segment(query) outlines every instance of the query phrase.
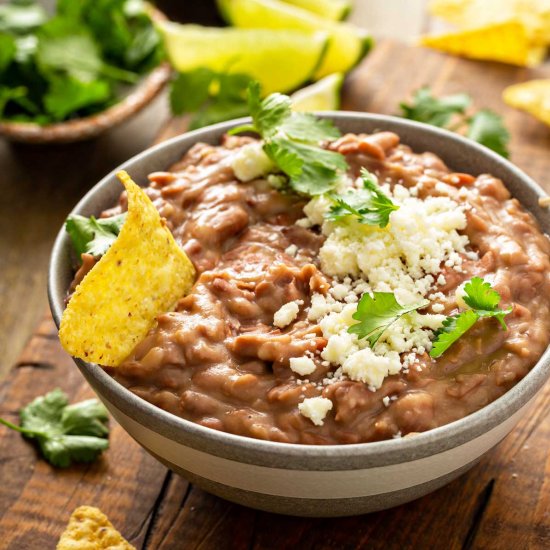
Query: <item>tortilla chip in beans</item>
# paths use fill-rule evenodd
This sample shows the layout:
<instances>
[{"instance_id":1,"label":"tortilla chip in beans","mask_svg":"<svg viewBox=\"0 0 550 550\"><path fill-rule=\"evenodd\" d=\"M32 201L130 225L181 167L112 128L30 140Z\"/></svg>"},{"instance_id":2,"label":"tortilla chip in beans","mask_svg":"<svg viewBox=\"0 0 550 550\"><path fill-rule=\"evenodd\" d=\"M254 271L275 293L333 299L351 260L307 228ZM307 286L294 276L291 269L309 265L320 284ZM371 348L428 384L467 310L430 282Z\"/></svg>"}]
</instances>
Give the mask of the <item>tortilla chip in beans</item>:
<instances>
[{"instance_id":1,"label":"tortilla chip in beans","mask_svg":"<svg viewBox=\"0 0 550 550\"><path fill-rule=\"evenodd\" d=\"M550 126L550 79L539 79L508 86L503 93L503 98L504 102L513 107L526 111L535 117Z\"/></svg>"},{"instance_id":2,"label":"tortilla chip in beans","mask_svg":"<svg viewBox=\"0 0 550 550\"><path fill-rule=\"evenodd\" d=\"M74 511L71 516L69 522L56 547L56 550L136 550L134 546L128 543L114 527L105 515L97 508L89 506L81 506Z\"/></svg>"},{"instance_id":3,"label":"tortilla chip in beans","mask_svg":"<svg viewBox=\"0 0 550 550\"><path fill-rule=\"evenodd\" d=\"M476 59L497 61L520 66L534 66L540 64L544 59L546 52L546 47L533 45L526 28L519 20L512 20L504 22L491 24L480 27L439 35L421 37L421 43L426 46L455 55Z\"/></svg>"},{"instance_id":4,"label":"tortilla chip in beans","mask_svg":"<svg viewBox=\"0 0 550 550\"><path fill-rule=\"evenodd\" d=\"M128 215L117 239L77 287L62 317L59 334L62 345L72 356L107 366L117 366L123 361L154 324L157 316L173 308L177 301L187 293L193 285L195 274L194 267L184 252L178 245L153 204L144 191L132 181L126 172L116 174L126 189L128 197Z\"/></svg>"}]
</instances>

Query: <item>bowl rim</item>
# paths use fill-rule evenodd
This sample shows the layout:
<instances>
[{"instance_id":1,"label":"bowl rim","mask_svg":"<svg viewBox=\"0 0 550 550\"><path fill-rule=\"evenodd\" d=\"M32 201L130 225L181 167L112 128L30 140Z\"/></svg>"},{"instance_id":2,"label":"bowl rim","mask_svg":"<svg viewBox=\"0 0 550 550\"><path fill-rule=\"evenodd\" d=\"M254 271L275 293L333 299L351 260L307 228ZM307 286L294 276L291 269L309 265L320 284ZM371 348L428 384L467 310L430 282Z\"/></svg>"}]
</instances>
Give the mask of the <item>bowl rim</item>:
<instances>
[{"instance_id":1,"label":"bowl rim","mask_svg":"<svg viewBox=\"0 0 550 550\"><path fill-rule=\"evenodd\" d=\"M101 389L100 395L124 412L154 431L172 439L219 456L228 456L243 462L272 464L274 460L284 468L296 467L296 459L314 460L307 469L355 469L367 466L379 466L410 461L451 449L482 435L497 426L530 401L550 377L550 345L523 379L494 401L480 409L458 420L409 437L372 442L349 444L313 445L267 441L220 431L205 427L170 413L138 397L116 381L97 365L74 359L85 377L97 383ZM385 126L401 128L423 133L434 139L442 139L476 155L486 157L528 187L532 194L542 197L547 195L532 179L509 161L483 146L452 132L424 124L392 116L348 111L323 111L315 115L333 120L338 127L338 122L362 120ZM152 157L165 149L181 145L182 154L202 138L218 137L231 128L250 121L248 116L188 132L155 145L136 155L112 171L86 193L71 212L78 213L96 193L112 183L118 170L131 169L132 165ZM57 277L67 267L62 265L69 242L62 226L53 245L48 277L48 295L53 318L58 328L64 304L55 297L61 295ZM540 216L524 206L539 221ZM347 465L342 459L353 459Z\"/></svg>"}]
</instances>

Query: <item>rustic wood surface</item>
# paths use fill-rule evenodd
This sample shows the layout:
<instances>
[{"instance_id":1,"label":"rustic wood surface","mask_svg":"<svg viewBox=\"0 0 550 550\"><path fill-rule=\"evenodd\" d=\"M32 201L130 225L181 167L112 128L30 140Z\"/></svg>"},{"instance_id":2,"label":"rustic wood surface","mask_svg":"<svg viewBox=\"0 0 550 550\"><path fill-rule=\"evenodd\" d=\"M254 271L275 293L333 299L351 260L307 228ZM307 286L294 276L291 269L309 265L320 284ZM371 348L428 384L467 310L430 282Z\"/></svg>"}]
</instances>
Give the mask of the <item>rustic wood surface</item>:
<instances>
[{"instance_id":1,"label":"rustic wood surface","mask_svg":"<svg viewBox=\"0 0 550 550\"><path fill-rule=\"evenodd\" d=\"M52 549L74 507L84 504L99 506L137 549L219 549L344 548L527 549L550 548L550 384L539 396L534 409L501 444L467 474L431 495L392 510L353 518L333 519L303 519L272 515L235 505L207 494L167 470L147 454L113 421L110 450L94 464L57 470L38 458L35 448L16 433L0 428L0 548L17 550ZM512 136L512 160L550 191L550 130L523 114L504 107L500 99L501 89L508 84L550 73L550 66L535 70L519 69L496 64L472 62L386 41L380 43L363 64L346 80L343 108L394 114L399 101L423 84L430 84L436 94L468 91L478 107L490 107L504 115ZM0 389L0 415L16 421L18 409L38 395L58 386L67 391L73 400L85 399L91 392L69 357L60 348L51 318L45 317ZM185 119L172 121L162 129L160 140L184 131Z\"/></svg>"}]
</instances>

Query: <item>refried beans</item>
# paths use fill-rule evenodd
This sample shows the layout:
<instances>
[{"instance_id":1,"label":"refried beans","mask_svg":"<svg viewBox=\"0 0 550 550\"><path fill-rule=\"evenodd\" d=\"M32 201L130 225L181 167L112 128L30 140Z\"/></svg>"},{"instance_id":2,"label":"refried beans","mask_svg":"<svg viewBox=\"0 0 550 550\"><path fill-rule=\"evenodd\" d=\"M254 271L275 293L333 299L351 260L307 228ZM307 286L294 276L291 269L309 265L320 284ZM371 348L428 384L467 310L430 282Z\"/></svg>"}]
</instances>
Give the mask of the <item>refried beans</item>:
<instances>
[{"instance_id":1,"label":"refried beans","mask_svg":"<svg viewBox=\"0 0 550 550\"><path fill-rule=\"evenodd\" d=\"M327 342L319 325L307 319L312 294L326 294L335 280L320 271L319 251L325 239L319 228L297 223L308 200L292 193L277 190L264 177L245 183L238 181L227 159L240 148L255 141L248 137L224 137L220 146L198 143L167 171L151 174L147 193L196 267L198 277L192 292L180 300L175 310L158 316L158 323L119 367L106 369L116 380L138 396L171 413L212 429L266 440L306 444L347 444L382 440L428 430L461 418L497 399L527 374L549 344L550 289L549 240L500 180L488 175L473 176L453 172L433 153L415 154L392 133L384 132L368 136L347 135L326 146L345 155L352 178L356 178L362 166L391 186L413 187L423 178L420 199L441 193L441 184L460 192L465 202L474 207L465 211L468 226L461 232L469 238L468 250L477 254L463 254L461 271L440 267L445 283L438 289L445 297L453 297L458 286L475 276L490 278L501 297L501 306L514 306L506 321L508 330L502 330L494 318L481 319L437 360L425 352L419 355L416 366L386 377L378 390L348 378L331 379L336 367L319 357ZM298 411L304 399L321 396L330 399L333 406L319 426ZM301 304L295 320L281 328L274 325L274 314L291 301ZM302 377L289 368L291 357L312 357L316 368L312 373ZM124 193L118 206L102 214L108 216L126 210ZM444 315L456 314L456 307L449 299ZM78 281L94 262L85 259Z\"/></svg>"}]
</instances>

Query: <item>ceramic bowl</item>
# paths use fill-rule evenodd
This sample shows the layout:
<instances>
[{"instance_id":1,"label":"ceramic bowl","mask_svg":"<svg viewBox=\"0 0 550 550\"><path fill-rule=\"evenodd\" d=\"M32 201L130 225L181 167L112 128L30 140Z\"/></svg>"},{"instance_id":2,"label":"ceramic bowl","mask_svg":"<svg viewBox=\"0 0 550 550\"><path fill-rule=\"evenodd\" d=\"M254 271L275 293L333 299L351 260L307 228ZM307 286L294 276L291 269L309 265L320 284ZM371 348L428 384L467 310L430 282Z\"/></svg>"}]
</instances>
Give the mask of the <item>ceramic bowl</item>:
<instances>
[{"instance_id":1,"label":"ceramic bowl","mask_svg":"<svg viewBox=\"0 0 550 550\"><path fill-rule=\"evenodd\" d=\"M502 397L475 413L447 425L406 438L370 443L346 445L311 446L262 441L212 430L175 416L139 398L111 378L97 365L76 360L78 367L115 418L131 436L156 458L173 470L213 494L244 505L285 514L326 517L358 514L389 508L422 496L442 486L469 469L487 452L506 436L529 408L550 374L550 351L547 351L529 374ZM545 232L550 234L550 217L538 205L538 198L545 194L534 182L511 163L476 143L444 130L392 117L346 112L334 112L321 115L333 120L342 132L394 131L417 152L431 151L440 156L454 170L473 174L490 173L502 179L508 188L537 219ZM167 141L143 152L121 166L138 182L146 182L148 173L165 169L177 160L194 144L200 141L217 144L222 134L232 127L243 123L242 119L191 132ZM59 324L65 295L72 277L69 239L62 228L53 248L49 277L49 299L55 323ZM73 212L85 215L97 214L117 201L121 188L112 171L78 203Z\"/></svg>"}]
</instances>

